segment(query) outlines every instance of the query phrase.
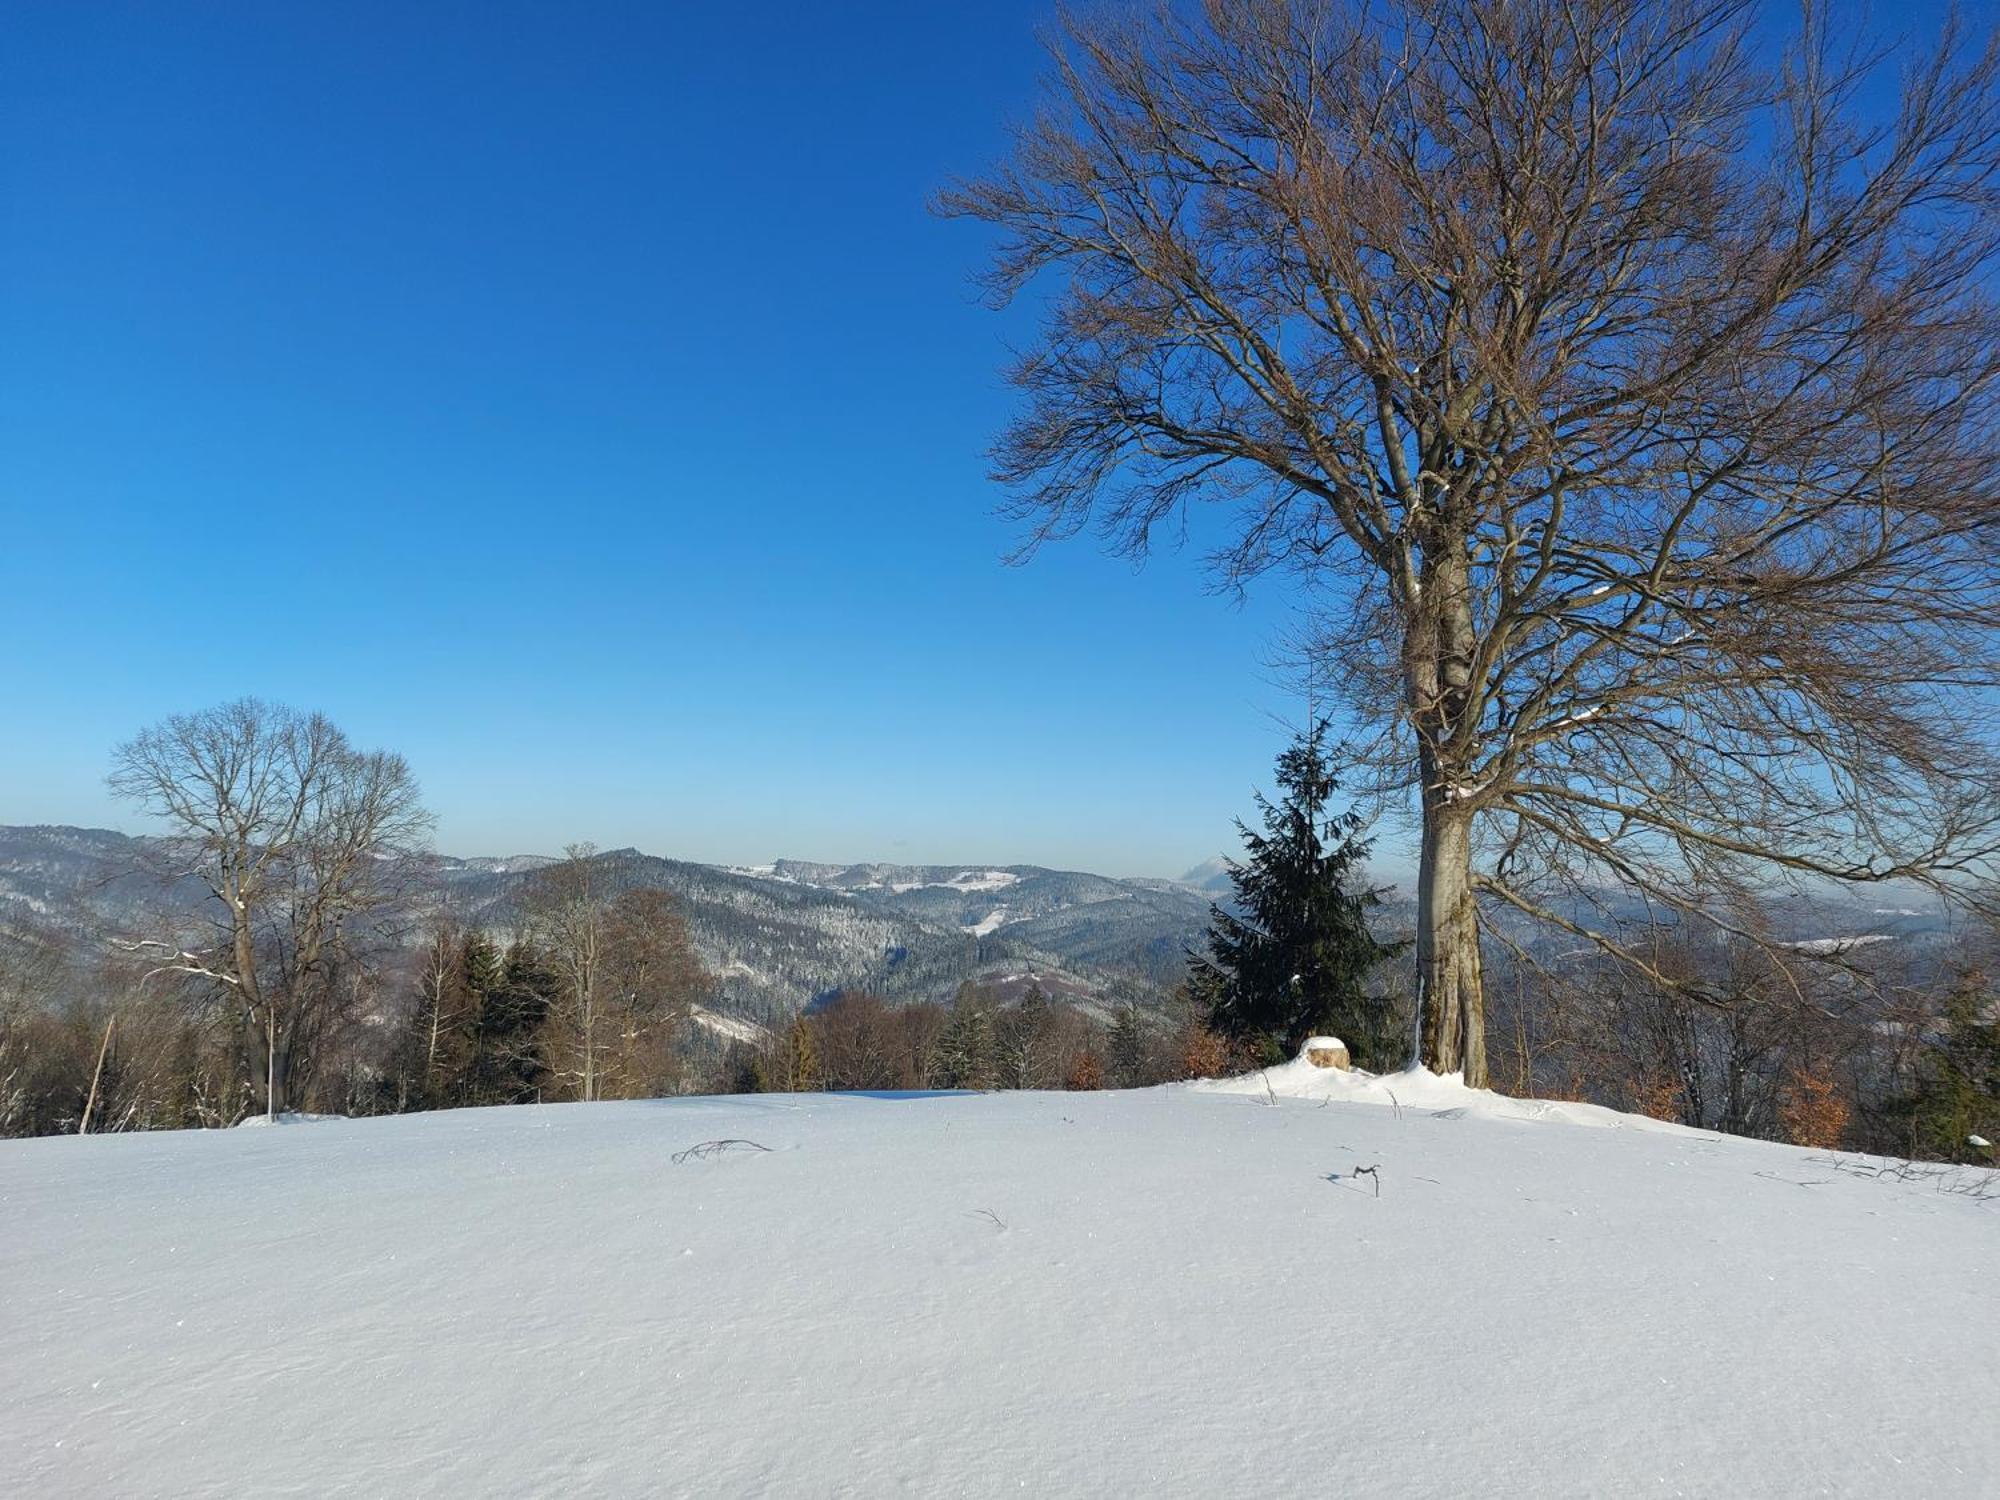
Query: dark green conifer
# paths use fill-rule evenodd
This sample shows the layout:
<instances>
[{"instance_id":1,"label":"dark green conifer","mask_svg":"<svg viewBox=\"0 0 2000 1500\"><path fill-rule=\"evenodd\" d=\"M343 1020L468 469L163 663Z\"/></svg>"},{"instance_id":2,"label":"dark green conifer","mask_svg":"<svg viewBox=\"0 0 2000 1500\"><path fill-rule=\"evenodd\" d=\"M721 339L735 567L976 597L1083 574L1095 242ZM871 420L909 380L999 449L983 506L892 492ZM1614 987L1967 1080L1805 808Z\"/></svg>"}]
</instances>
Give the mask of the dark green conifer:
<instances>
[{"instance_id":1,"label":"dark green conifer","mask_svg":"<svg viewBox=\"0 0 2000 1500\"><path fill-rule=\"evenodd\" d=\"M1136 1006L1126 1002L1116 1013L1107 1045L1110 1081L1114 1087L1124 1088L1140 1087L1150 1081L1148 1077L1145 1023Z\"/></svg>"},{"instance_id":2,"label":"dark green conifer","mask_svg":"<svg viewBox=\"0 0 2000 1500\"><path fill-rule=\"evenodd\" d=\"M470 1091L479 1103L520 1103L538 1101L548 1070L544 1055L543 1031L559 984L539 953L529 944L511 944L495 972L489 964L479 970L490 986L479 991L480 1003L475 1021ZM475 967L469 956L468 973Z\"/></svg>"},{"instance_id":3,"label":"dark green conifer","mask_svg":"<svg viewBox=\"0 0 2000 1500\"><path fill-rule=\"evenodd\" d=\"M991 1001L970 984L961 987L940 1044L940 1056L948 1087L985 1091L998 1084L998 1048Z\"/></svg>"},{"instance_id":4,"label":"dark green conifer","mask_svg":"<svg viewBox=\"0 0 2000 1500\"><path fill-rule=\"evenodd\" d=\"M1019 1003L1003 1014L998 1030L1000 1086L1012 1089L1036 1089L1052 1087L1055 1081L1047 1076L1050 1033L1054 1023L1054 1006L1038 982L1033 982Z\"/></svg>"},{"instance_id":5,"label":"dark green conifer","mask_svg":"<svg viewBox=\"0 0 2000 1500\"><path fill-rule=\"evenodd\" d=\"M1230 864L1234 910L1213 906L1205 952L1190 955L1189 985L1217 1032L1250 1048L1290 1055L1311 1034L1338 1034L1358 1061L1377 1068L1395 1065L1400 1044L1387 1003L1366 993L1368 972L1403 946L1378 942L1369 929L1368 913L1379 904L1379 892L1356 883L1369 847L1355 811L1328 812L1338 782L1325 745L1328 726L1322 719L1301 735L1277 759L1278 803L1256 796L1264 827L1260 834L1239 821L1247 858Z\"/></svg>"},{"instance_id":6,"label":"dark green conifer","mask_svg":"<svg viewBox=\"0 0 2000 1500\"><path fill-rule=\"evenodd\" d=\"M1982 1164L1996 1162L1995 1142L2000 1142L2000 1006L1979 973L1962 975L1946 1002L1941 1034L1933 1051L1922 1063L1915 1086L1888 1104L1888 1114L1899 1122L1911 1157Z\"/></svg>"}]
</instances>

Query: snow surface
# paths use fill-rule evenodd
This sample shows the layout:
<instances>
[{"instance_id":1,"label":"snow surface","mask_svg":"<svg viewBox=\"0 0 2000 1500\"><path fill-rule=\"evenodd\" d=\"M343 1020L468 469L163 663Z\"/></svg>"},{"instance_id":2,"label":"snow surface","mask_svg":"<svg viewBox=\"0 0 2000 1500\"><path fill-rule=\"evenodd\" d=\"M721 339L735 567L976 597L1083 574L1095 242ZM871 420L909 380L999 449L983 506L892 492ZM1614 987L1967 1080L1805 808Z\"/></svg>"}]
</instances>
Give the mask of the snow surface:
<instances>
[{"instance_id":1,"label":"snow surface","mask_svg":"<svg viewBox=\"0 0 2000 1500\"><path fill-rule=\"evenodd\" d=\"M1509 1121L1547 1121L1580 1126L1687 1135L1710 1141L1719 1138L1681 1125L1583 1103L1513 1098L1490 1091L1467 1089L1458 1075L1440 1076L1421 1069L1386 1075L1317 1067L1304 1056L1312 1047L1339 1039L1311 1038L1302 1047L1298 1059L1240 1077L1202 1081L1188 1086L1200 1092L1374 1105L1442 1113L1445 1117Z\"/></svg>"},{"instance_id":2,"label":"snow surface","mask_svg":"<svg viewBox=\"0 0 2000 1500\"><path fill-rule=\"evenodd\" d=\"M236 1124L237 1129L324 1123L345 1120L348 1116L289 1111L280 1114L275 1118L262 1114L248 1116Z\"/></svg>"},{"instance_id":3,"label":"snow surface","mask_svg":"<svg viewBox=\"0 0 2000 1500\"><path fill-rule=\"evenodd\" d=\"M987 892L1002 889L1018 883L1020 877L1010 872L999 870L969 870L959 872L945 881L888 882L886 887L898 895L921 889L943 889L968 893ZM877 882L867 888L881 888L883 883Z\"/></svg>"},{"instance_id":4,"label":"snow surface","mask_svg":"<svg viewBox=\"0 0 2000 1500\"><path fill-rule=\"evenodd\" d=\"M961 930L970 935L981 938L986 937L1008 921L1008 908L1004 903L996 906L977 923L961 925Z\"/></svg>"},{"instance_id":5,"label":"snow surface","mask_svg":"<svg viewBox=\"0 0 2000 1500\"><path fill-rule=\"evenodd\" d=\"M1778 945L1800 952L1817 955L1835 955L1870 945L1895 940L1893 934L1865 934L1852 936L1810 939L1787 942Z\"/></svg>"},{"instance_id":6,"label":"snow surface","mask_svg":"<svg viewBox=\"0 0 2000 1500\"><path fill-rule=\"evenodd\" d=\"M1816 1153L1677 1130L1579 1106L1512 1102L1421 1073L1381 1079L1290 1065L1247 1080L1123 1093L989 1095L907 1100L781 1095L464 1111L281 1129L0 1142L0 1495L1054 1495L2000 1495L2000 1303L1993 1285L2000 1208L1926 1183L1850 1176ZM732 1138L761 1144L684 1158L689 1147Z\"/></svg>"},{"instance_id":7,"label":"snow surface","mask_svg":"<svg viewBox=\"0 0 2000 1500\"><path fill-rule=\"evenodd\" d=\"M755 1044L768 1039L769 1033L764 1026L746 1019L721 1013L696 1005L691 1008L691 1018L695 1024L730 1041Z\"/></svg>"}]
</instances>

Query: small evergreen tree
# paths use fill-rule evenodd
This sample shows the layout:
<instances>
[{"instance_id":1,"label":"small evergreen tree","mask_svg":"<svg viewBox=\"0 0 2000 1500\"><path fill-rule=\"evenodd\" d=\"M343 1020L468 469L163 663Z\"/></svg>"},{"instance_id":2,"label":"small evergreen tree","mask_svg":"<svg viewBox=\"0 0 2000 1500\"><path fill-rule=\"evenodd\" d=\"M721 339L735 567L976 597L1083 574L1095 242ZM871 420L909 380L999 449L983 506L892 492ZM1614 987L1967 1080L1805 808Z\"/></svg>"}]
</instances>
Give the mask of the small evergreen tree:
<instances>
[{"instance_id":1,"label":"small evergreen tree","mask_svg":"<svg viewBox=\"0 0 2000 1500\"><path fill-rule=\"evenodd\" d=\"M1000 1019L998 1041L1000 1086L1011 1089L1037 1089L1049 1086L1047 1060L1053 1016L1053 1005L1038 983L1033 983L1023 999Z\"/></svg>"},{"instance_id":2,"label":"small evergreen tree","mask_svg":"<svg viewBox=\"0 0 2000 1500\"><path fill-rule=\"evenodd\" d=\"M467 1082L471 1102L487 1104L537 1102L548 1074L543 1033L559 983L538 951L528 944L515 943L501 960L483 935L471 933L462 962L468 985L478 999Z\"/></svg>"},{"instance_id":3,"label":"small evergreen tree","mask_svg":"<svg viewBox=\"0 0 2000 1500\"><path fill-rule=\"evenodd\" d=\"M1117 1011L1107 1044L1109 1075L1114 1086L1122 1088L1140 1087L1150 1081L1147 1076L1147 1041L1143 1018L1135 1005L1127 1003Z\"/></svg>"},{"instance_id":4,"label":"small evergreen tree","mask_svg":"<svg viewBox=\"0 0 2000 1500\"><path fill-rule=\"evenodd\" d=\"M1974 1135L1989 1142L2000 1139L2000 1008L1980 973L1964 974L1946 1001L1940 1043L1924 1065L1915 1087L1889 1104L1888 1111L1903 1127L1910 1157L1983 1164L1993 1159L1989 1149L1971 1145Z\"/></svg>"},{"instance_id":5,"label":"small evergreen tree","mask_svg":"<svg viewBox=\"0 0 2000 1500\"><path fill-rule=\"evenodd\" d=\"M940 1043L940 1059L948 1086L961 1089L984 1090L994 1088L998 1081L998 1046L990 1000L969 984L961 988Z\"/></svg>"},{"instance_id":6,"label":"small evergreen tree","mask_svg":"<svg viewBox=\"0 0 2000 1500\"><path fill-rule=\"evenodd\" d=\"M1363 988L1369 971L1404 945L1379 943L1368 928L1368 912L1380 903L1378 891L1354 883L1369 848L1358 813L1327 811L1338 782L1326 750L1327 722L1321 719L1280 754L1276 768L1281 797L1276 804L1257 794L1264 830L1261 834L1238 822L1248 857L1230 864L1234 912L1213 905L1205 952L1190 955L1189 986L1218 1033L1251 1049L1291 1054L1309 1035L1339 1034L1358 1061L1378 1068L1393 1061L1397 1040L1390 1006Z\"/></svg>"},{"instance_id":7,"label":"small evergreen tree","mask_svg":"<svg viewBox=\"0 0 2000 1500\"><path fill-rule=\"evenodd\" d=\"M731 1043L715 1070L716 1091L726 1094L751 1094L769 1091L770 1078L763 1053L743 1042Z\"/></svg>"},{"instance_id":8,"label":"small evergreen tree","mask_svg":"<svg viewBox=\"0 0 2000 1500\"><path fill-rule=\"evenodd\" d=\"M478 929L467 930L462 942L459 963L463 981L474 994L482 997L492 994L500 988L504 980L505 966L501 953L491 939Z\"/></svg>"}]
</instances>

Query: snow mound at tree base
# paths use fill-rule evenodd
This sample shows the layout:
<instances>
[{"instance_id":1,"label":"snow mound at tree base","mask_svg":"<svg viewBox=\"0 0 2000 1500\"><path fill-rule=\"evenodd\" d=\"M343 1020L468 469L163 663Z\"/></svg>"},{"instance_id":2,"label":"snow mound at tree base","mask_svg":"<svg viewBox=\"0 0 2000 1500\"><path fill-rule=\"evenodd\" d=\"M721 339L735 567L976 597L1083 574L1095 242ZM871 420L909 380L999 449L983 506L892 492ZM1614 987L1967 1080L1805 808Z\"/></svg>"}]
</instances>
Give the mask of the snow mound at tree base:
<instances>
[{"instance_id":1,"label":"snow mound at tree base","mask_svg":"<svg viewBox=\"0 0 2000 1500\"><path fill-rule=\"evenodd\" d=\"M1305 1057L1310 1041L1297 1058L1273 1067L1230 1078L1199 1081L1185 1086L1196 1091L1258 1097L1366 1104L1488 1120L1555 1122L1589 1127L1709 1136L1675 1123L1580 1102L1521 1099L1466 1086L1461 1074L1439 1075L1419 1067L1385 1075L1316 1066Z\"/></svg>"}]
</instances>

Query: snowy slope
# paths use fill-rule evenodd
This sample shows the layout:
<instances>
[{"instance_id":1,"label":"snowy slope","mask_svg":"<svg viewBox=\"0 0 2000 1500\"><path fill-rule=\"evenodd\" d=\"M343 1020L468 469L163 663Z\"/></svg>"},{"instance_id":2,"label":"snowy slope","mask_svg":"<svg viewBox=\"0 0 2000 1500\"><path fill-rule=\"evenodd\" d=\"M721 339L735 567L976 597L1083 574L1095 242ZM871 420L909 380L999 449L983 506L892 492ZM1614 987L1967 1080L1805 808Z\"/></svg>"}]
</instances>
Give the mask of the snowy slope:
<instances>
[{"instance_id":1,"label":"snowy slope","mask_svg":"<svg viewBox=\"0 0 2000 1500\"><path fill-rule=\"evenodd\" d=\"M1438 1080L1386 1080L1397 1102L1295 1069L1235 1087L892 1100L788 1096L470 1111L270 1130L0 1142L0 1495L744 1494L1976 1495L2000 1493L2000 1205L1923 1184L1851 1177L1805 1151L1629 1125L1599 1110L1577 1122L1496 1118L1510 1107ZM727 1136L766 1145L675 1163L685 1148Z\"/></svg>"}]
</instances>

